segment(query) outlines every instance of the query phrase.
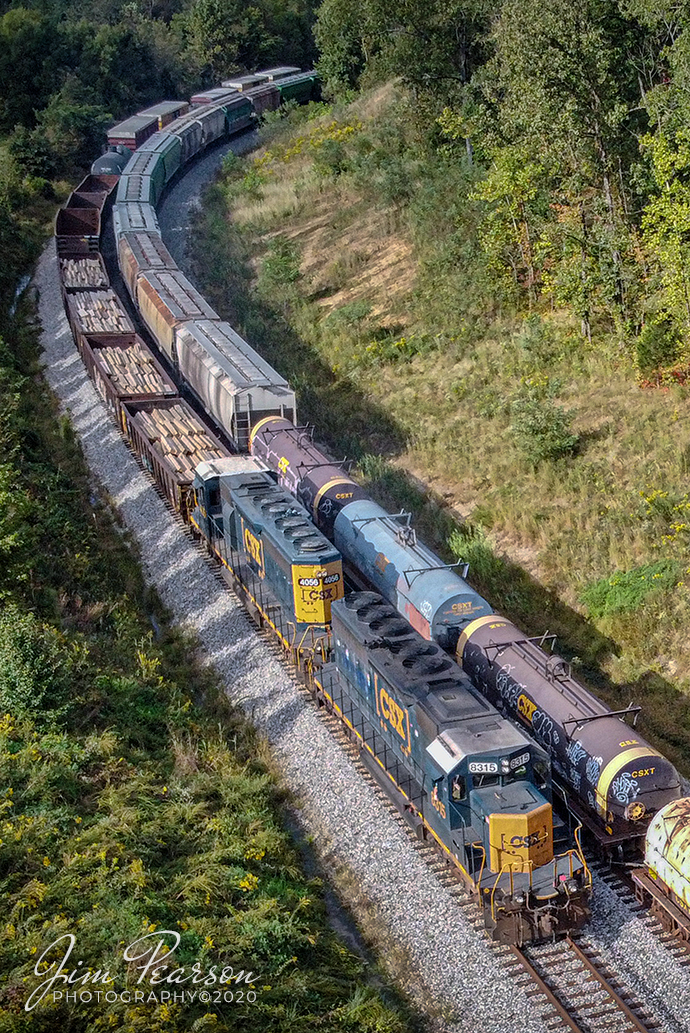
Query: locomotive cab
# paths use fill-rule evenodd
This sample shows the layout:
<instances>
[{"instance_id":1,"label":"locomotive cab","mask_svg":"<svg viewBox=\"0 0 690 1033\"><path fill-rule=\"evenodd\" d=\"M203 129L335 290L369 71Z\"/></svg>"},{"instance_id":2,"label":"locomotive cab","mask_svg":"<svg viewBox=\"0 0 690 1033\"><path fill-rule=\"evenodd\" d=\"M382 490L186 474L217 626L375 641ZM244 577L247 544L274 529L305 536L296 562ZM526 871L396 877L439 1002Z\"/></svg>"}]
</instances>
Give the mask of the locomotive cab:
<instances>
[{"instance_id":1,"label":"locomotive cab","mask_svg":"<svg viewBox=\"0 0 690 1033\"><path fill-rule=\"evenodd\" d=\"M224 475L236 474L244 472L258 472L267 470L266 466L259 460L245 456L230 456L223 458L201 463L196 467L193 484L194 503L192 511L191 522L214 551L215 543L223 539L224 533L223 508L220 487L220 478Z\"/></svg>"}]
</instances>

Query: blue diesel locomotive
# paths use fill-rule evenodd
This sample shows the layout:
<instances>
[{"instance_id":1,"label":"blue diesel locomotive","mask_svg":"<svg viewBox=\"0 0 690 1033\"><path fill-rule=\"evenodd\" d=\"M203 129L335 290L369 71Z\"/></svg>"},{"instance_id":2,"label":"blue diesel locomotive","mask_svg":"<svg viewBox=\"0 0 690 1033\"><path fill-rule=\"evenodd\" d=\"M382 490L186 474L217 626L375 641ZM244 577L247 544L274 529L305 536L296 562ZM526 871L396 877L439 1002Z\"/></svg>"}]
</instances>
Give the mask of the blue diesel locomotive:
<instances>
[{"instance_id":1,"label":"blue diesel locomotive","mask_svg":"<svg viewBox=\"0 0 690 1033\"><path fill-rule=\"evenodd\" d=\"M548 759L545 752L499 715L440 646L423 639L390 604L373 592L352 593L332 606L333 653L319 676L318 692L342 717L358 738L381 783L413 826L437 839L481 904L486 928L495 941L521 944L576 930L587 920L591 877L580 851L568 848L572 840L562 823L554 820Z\"/></svg>"}]
</instances>

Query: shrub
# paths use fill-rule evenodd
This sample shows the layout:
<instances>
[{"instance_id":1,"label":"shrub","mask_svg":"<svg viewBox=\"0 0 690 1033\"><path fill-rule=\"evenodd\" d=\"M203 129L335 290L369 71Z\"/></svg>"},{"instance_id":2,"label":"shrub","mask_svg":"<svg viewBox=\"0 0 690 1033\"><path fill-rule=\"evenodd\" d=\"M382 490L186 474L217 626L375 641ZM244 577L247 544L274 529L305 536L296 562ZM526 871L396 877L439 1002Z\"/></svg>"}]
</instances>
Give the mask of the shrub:
<instances>
[{"instance_id":1,"label":"shrub","mask_svg":"<svg viewBox=\"0 0 690 1033\"><path fill-rule=\"evenodd\" d=\"M294 242L283 236L276 236L270 244L262 263L258 280L258 290L265 297L271 297L284 302L293 296L294 286L301 276L299 249Z\"/></svg>"},{"instance_id":2,"label":"shrub","mask_svg":"<svg viewBox=\"0 0 690 1033\"><path fill-rule=\"evenodd\" d=\"M530 400L518 399L511 406L512 423L510 429L519 448L528 460L535 464L543 460L555 460L571 455L575 450L579 441L579 437L571 432L571 418L562 408L547 400Z\"/></svg>"},{"instance_id":3,"label":"shrub","mask_svg":"<svg viewBox=\"0 0 690 1033\"><path fill-rule=\"evenodd\" d=\"M683 566L679 561L662 560L652 564L648 564L623 572L617 572L590 585L581 594L581 601L586 605L591 616L596 619L614 614L634 612L652 591L667 590L675 586L682 574Z\"/></svg>"},{"instance_id":4,"label":"shrub","mask_svg":"<svg viewBox=\"0 0 690 1033\"><path fill-rule=\"evenodd\" d=\"M63 641L58 632L37 620L31 613L21 613L15 605L9 605L0 618L0 710L17 717L30 713L38 715L47 710L58 712L63 710L73 690L72 680L79 665L77 654Z\"/></svg>"},{"instance_id":5,"label":"shrub","mask_svg":"<svg viewBox=\"0 0 690 1033\"><path fill-rule=\"evenodd\" d=\"M637 367L642 375L647 375L662 367L670 365L678 358L680 343L677 332L671 320L667 317L654 319L645 325L635 342Z\"/></svg>"}]
</instances>

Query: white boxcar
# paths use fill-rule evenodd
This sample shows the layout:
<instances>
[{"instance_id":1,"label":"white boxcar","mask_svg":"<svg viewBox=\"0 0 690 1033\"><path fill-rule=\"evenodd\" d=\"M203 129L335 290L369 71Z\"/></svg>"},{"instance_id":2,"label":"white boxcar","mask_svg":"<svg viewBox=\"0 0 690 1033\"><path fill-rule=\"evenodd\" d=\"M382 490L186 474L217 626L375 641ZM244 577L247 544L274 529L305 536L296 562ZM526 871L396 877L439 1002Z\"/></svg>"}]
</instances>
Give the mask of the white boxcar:
<instances>
[{"instance_id":1,"label":"white boxcar","mask_svg":"<svg viewBox=\"0 0 690 1033\"><path fill-rule=\"evenodd\" d=\"M202 320L179 325L176 331L177 360L180 372L206 409L240 450L247 451L251 426L266 416L279 415L296 422L295 394L284 379L244 340L227 323Z\"/></svg>"}]
</instances>

